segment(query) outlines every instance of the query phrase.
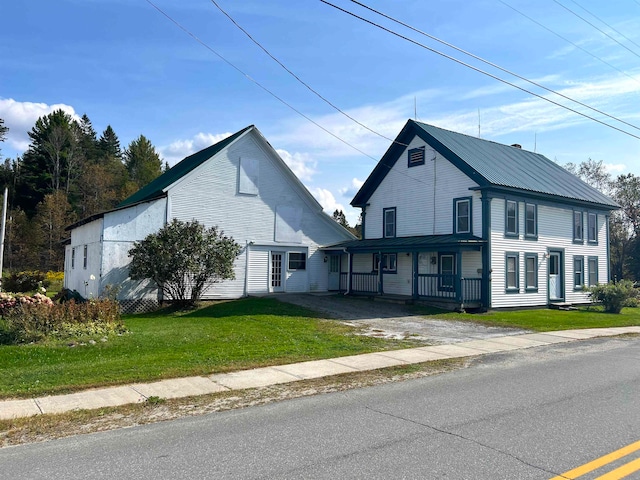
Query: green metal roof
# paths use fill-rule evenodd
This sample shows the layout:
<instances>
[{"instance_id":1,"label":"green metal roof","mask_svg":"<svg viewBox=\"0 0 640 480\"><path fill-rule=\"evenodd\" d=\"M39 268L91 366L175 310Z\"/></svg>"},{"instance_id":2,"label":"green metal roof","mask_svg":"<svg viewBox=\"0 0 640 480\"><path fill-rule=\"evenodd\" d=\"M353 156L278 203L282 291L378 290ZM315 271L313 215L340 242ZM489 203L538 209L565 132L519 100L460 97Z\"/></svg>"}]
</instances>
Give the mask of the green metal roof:
<instances>
[{"instance_id":1,"label":"green metal roof","mask_svg":"<svg viewBox=\"0 0 640 480\"><path fill-rule=\"evenodd\" d=\"M213 145L191 155L183 159L173 167L120 203L116 208L119 208L154 199L164 195L164 189L172 184L196 168L226 147L248 130L255 127L251 125L237 132L223 140Z\"/></svg>"},{"instance_id":2,"label":"green metal roof","mask_svg":"<svg viewBox=\"0 0 640 480\"><path fill-rule=\"evenodd\" d=\"M355 206L363 206L404 150L405 146L400 144L408 144L416 134L449 161L466 174L482 188L495 188L514 189L525 194L539 194L580 202L584 202L609 209L619 208L615 202L557 164L542 155L515 147L494 142L447 130L423 123L409 120L393 144L388 150L351 203Z\"/></svg>"},{"instance_id":3,"label":"green metal roof","mask_svg":"<svg viewBox=\"0 0 640 480\"><path fill-rule=\"evenodd\" d=\"M485 243L481 238L471 235L459 235L447 234L443 235L414 236L406 237L381 238L373 239L359 239L346 241L323 247L323 250L340 250L345 249L350 252L358 252L362 253L373 252L387 252L391 251L396 252L406 252L423 250L427 248L439 249L466 246L474 248Z\"/></svg>"}]
</instances>

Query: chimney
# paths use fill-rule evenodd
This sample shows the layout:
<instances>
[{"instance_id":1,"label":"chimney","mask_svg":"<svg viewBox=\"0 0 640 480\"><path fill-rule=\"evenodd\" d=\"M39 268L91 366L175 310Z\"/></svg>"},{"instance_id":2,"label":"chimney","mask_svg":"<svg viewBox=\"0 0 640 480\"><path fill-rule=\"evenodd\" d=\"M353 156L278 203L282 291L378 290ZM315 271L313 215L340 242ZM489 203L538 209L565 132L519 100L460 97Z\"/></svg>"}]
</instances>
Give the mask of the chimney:
<instances>
[{"instance_id":1,"label":"chimney","mask_svg":"<svg viewBox=\"0 0 640 480\"><path fill-rule=\"evenodd\" d=\"M519 144L513 144L510 146L520 149L522 149L522 146Z\"/></svg>"}]
</instances>

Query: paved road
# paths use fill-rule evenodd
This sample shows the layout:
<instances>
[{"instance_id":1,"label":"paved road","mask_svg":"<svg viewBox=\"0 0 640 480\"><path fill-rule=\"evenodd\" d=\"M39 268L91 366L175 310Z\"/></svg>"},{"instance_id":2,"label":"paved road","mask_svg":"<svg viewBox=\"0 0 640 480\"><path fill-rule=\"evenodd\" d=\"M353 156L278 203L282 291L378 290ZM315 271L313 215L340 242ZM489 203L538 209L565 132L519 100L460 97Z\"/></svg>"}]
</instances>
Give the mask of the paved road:
<instances>
[{"instance_id":1,"label":"paved road","mask_svg":"<svg viewBox=\"0 0 640 480\"><path fill-rule=\"evenodd\" d=\"M368 300L370 299L337 295L288 294L283 294L276 297L282 301L299 305L326 314L329 318L340 319L351 325L363 327L366 335L389 338L421 340L428 344L448 344L477 339L484 339L507 335L515 335L527 332L521 329L486 326L478 323L445 320L429 317L423 317L416 314L406 305Z\"/></svg>"},{"instance_id":2,"label":"paved road","mask_svg":"<svg viewBox=\"0 0 640 480\"><path fill-rule=\"evenodd\" d=\"M547 479L640 440L640 338L592 340L483 357L471 368L419 380L283 402L200 417L0 450L0 477L14 479L59 478L69 479L248 478L311 478L532 479ZM592 478L638 457L638 451L584 478Z\"/></svg>"}]
</instances>

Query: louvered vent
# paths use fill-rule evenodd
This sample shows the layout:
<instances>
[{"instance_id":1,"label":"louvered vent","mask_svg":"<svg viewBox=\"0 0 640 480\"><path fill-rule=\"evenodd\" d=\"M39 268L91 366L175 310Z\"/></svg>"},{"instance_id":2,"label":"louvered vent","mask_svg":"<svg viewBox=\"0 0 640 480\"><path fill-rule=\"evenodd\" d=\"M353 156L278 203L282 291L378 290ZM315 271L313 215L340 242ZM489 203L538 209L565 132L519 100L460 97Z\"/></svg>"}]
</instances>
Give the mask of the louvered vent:
<instances>
[{"instance_id":1,"label":"louvered vent","mask_svg":"<svg viewBox=\"0 0 640 480\"><path fill-rule=\"evenodd\" d=\"M424 146L417 148L408 150L408 167L413 167L419 165L423 165L425 162L425 147Z\"/></svg>"}]
</instances>

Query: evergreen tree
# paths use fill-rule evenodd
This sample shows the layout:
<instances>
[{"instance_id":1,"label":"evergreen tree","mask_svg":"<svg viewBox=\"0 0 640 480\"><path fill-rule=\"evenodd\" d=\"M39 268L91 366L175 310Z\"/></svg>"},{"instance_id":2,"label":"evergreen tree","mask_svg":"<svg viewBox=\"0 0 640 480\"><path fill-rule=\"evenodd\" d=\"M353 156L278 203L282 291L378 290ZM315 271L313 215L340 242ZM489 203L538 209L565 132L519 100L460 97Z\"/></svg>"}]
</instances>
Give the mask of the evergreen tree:
<instances>
[{"instance_id":1,"label":"evergreen tree","mask_svg":"<svg viewBox=\"0 0 640 480\"><path fill-rule=\"evenodd\" d=\"M0 143L4 142L4 141L6 138L6 133L7 133L9 129L4 125L4 121L1 117L0 120ZM1 149L0 151L1 153Z\"/></svg>"},{"instance_id":2,"label":"evergreen tree","mask_svg":"<svg viewBox=\"0 0 640 480\"><path fill-rule=\"evenodd\" d=\"M115 132L109 124L102 134L98 142L98 146L99 150L103 157L115 158L121 161L122 159L122 153L119 140Z\"/></svg>"},{"instance_id":3,"label":"evergreen tree","mask_svg":"<svg viewBox=\"0 0 640 480\"><path fill-rule=\"evenodd\" d=\"M140 137L130 143L124 154L126 168L130 178L140 188L147 184L159 176L162 172L162 161L159 156L154 147L148 139L141 134Z\"/></svg>"},{"instance_id":4,"label":"evergreen tree","mask_svg":"<svg viewBox=\"0 0 640 480\"><path fill-rule=\"evenodd\" d=\"M97 135L87 114L83 114L83 115L78 123L78 143L84 159L91 163L97 162L99 158L99 143L97 137Z\"/></svg>"},{"instance_id":5,"label":"evergreen tree","mask_svg":"<svg viewBox=\"0 0 640 480\"><path fill-rule=\"evenodd\" d=\"M342 210L338 210L336 209L333 214L332 218L346 229L350 229L350 227L346 219L346 217L343 211Z\"/></svg>"}]
</instances>

